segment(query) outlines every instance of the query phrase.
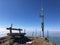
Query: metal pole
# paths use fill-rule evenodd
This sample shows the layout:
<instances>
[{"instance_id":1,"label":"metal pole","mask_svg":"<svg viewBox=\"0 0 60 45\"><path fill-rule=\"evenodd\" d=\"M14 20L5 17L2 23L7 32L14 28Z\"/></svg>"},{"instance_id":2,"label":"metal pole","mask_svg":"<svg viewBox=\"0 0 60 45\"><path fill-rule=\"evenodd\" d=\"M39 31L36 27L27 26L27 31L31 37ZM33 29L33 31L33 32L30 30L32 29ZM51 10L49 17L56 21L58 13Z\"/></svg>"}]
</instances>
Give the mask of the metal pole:
<instances>
[{"instance_id":1,"label":"metal pole","mask_svg":"<svg viewBox=\"0 0 60 45\"><path fill-rule=\"evenodd\" d=\"M42 24L41 22L42 26L42 36L44 39L44 9L42 7L42 15L41 13L42 20Z\"/></svg>"}]
</instances>

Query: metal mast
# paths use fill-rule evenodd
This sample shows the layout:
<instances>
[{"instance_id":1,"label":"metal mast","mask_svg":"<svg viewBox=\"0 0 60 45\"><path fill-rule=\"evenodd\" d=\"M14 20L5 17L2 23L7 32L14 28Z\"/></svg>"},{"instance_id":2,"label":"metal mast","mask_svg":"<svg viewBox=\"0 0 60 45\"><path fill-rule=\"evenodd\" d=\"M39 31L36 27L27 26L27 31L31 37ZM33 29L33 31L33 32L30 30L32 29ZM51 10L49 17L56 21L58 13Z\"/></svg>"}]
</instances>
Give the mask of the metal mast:
<instances>
[{"instance_id":1,"label":"metal mast","mask_svg":"<svg viewBox=\"0 0 60 45\"><path fill-rule=\"evenodd\" d=\"M49 31L47 29L47 39L49 39Z\"/></svg>"},{"instance_id":2,"label":"metal mast","mask_svg":"<svg viewBox=\"0 0 60 45\"><path fill-rule=\"evenodd\" d=\"M42 17L41 29L42 27L42 36L44 39L44 9L42 8L41 19Z\"/></svg>"}]
</instances>

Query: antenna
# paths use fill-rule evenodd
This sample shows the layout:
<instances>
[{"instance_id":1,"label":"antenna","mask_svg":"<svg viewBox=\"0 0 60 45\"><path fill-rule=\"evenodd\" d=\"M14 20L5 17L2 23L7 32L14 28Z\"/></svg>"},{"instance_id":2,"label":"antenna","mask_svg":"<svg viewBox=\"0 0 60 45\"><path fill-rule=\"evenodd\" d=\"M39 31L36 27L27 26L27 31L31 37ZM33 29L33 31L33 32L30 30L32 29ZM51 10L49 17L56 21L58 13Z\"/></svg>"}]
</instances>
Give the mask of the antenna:
<instances>
[{"instance_id":1,"label":"antenna","mask_svg":"<svg viewBox=\"0 0 60 45\"><path fill-rule=\"evenodd\" d=\"M26 32L25 28L24 30L24 34Z\"/></svg>"},{"instance_id":2,"label":"antenna","mask_svg":"<svg viewBox=\"0 0 60 45\"><path fill-rule=\"evenodd\" d=\"M40 32L40 38L41 36L41 30Z\"/></svg>"},{"instance_id":3,"label":"antenna","mask_svg":"<svg viewBox=\"0 0 60 45\"><path fill-rule=\"evenodd\" d=\"M42 17L41 27L42 25L42 37L44 37L44 9L42 8L41 19Z\"/></svg>"},{"instance_id":4,"label":"antenna","mask_svg":"<svg viewBox=\"0 0 60 45\"><path fill-rule=\"evenodd\" d=\"M35 33L36 39L37 37L37 28Z\"/></svg>"},{"instance_id":5,"label":"antenna","mask_svg":"<svg viewBox=\"0 0 60 45\"><path fill-rule=\"evenodd\" d=\"M43 4L43 0L41 0L41 16L42 20L41 24L42 32L42 36L44 39L44 11Z\"/></svg>"},{"instance_id":6,"label":"antenna","mask_svg":"<svg viewBox=\"0 0 60 45\"><path fill-rule=\"evenodd\" d=\"M32 37L34 37L34 30L32 33Z\"/></svg>"},{"instance_id":7,"label":"antenna","mask_svg":"<svg viewBox=\"0 0 60 45\"><path fill-rule=\"evenodd\" d=\"M11 24L11 29L13 25L14 24Z\"/></svg>"},{"instance_id":8,"label":"antenna","mask_svg":"<svg viewBox=\"0 0 60 45\"><path fill-rule=\"evenodd\" d=\"M47 29L47 38L49 38L49 31Z\"/></svg>"}]
</instances>

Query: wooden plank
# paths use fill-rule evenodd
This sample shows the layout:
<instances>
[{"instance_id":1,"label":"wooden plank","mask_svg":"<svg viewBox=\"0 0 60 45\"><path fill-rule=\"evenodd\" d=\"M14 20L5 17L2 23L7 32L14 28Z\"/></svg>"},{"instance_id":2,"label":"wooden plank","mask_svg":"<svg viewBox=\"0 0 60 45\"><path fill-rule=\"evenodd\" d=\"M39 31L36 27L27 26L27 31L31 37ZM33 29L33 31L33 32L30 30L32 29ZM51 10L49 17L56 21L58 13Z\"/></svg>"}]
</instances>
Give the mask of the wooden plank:
<instances>
[{"instance_id":1,"label":"wooden plank","mask_svg":"<svg viewBox=\"0 0 60 45\"><path fill-rule=\"evenodd\" d=\"M10 27L5 29L10 30L20 30L21 31L23 29L12 28Z\"/></svg>"}]
</instances>

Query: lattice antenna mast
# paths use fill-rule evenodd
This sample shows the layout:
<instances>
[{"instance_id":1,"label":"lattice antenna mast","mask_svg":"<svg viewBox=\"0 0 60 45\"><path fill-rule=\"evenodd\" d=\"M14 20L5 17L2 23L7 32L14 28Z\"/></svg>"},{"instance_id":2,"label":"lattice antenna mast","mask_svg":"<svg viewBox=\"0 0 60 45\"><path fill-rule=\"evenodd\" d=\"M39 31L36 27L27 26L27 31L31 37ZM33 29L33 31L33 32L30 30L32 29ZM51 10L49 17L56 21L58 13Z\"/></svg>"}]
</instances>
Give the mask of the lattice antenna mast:
<instances>
[{"instance_id":1,"label":"lattice antenna mast","mask_svg":"<svg viewBox=\"0 0 60 45\"><path fill-rule=\"evenodd\" d=\"M49 31L47 29L47 37L49 40Z\"/></svg>"},{"instance_id":2,"label":"lattice antenna mast","mask_svg":"<svg viewBox=\"0 0 60 45\"><path fill-rule=\"evenodd\" d=\"M42 32L42 36L44 39L44 11L43 4L43 0L41 0L41 16L42 20L41 24Z\"/></svg>"},{"instance_id":3,"label":"lattice antenna mast","mask_svg":"<svg viewBox=\"0 0 60 45\"><path fill-rule=\"evenodd\" d=\"M42 8L41 19L42 17L41 27L42 25L42 37L44 37L44 9Z\"/></svg>"},{"instance_id":4,"label":"lattice antenna mast","mask_svg":"<svg viewBox=\"0 0 60 45\"><path fill-rule=\"evenodd\" d=\"M13 24L11 24L11 29L13 26Z\"/></svg>"}]
</instances>

